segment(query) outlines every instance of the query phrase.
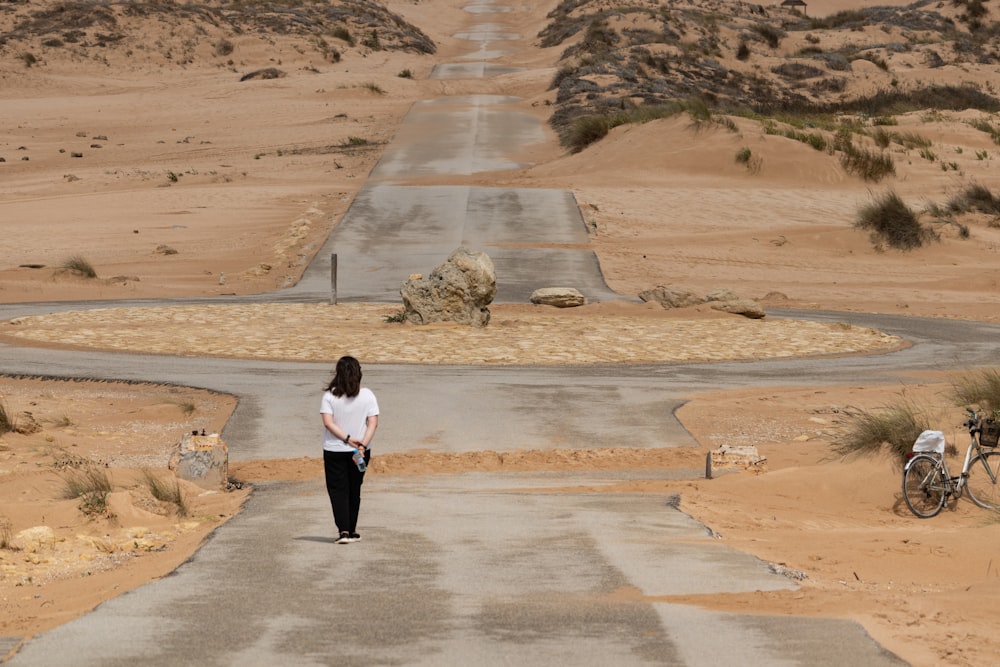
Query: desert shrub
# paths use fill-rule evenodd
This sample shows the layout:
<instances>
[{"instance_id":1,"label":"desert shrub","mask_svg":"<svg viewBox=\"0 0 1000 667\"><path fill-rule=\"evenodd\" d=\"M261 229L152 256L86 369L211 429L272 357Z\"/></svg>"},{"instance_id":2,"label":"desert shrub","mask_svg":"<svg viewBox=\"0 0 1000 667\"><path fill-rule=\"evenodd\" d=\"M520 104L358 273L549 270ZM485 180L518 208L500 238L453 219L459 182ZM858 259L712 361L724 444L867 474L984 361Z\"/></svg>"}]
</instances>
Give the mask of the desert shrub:
<instances>
[{"instance_id":1,"label":"desert shrub","mask_svg":"<svg viewBox=\"0 0 1000 667\"><path fill-rule=\"evenodd\" d=\"M376 51L381 50L381 46L377 31L373 28L362 41L362 45Z\"/></svg>"},{"instance_id":2,"label":"desert shrub","mask_svg":"<svg viewBox=\"0 0 1000 667\"><path fill-rule=\"evenodd\" d=\"M749 59L751 52L748 45L746 41L741 41L737 49L736 54L736 58L741 61L745 61Z\"/></svg>"},{"instance_id":3,"label":"desert shrub","mask_svg":"<svg viewBox=\"0 0 1000 667\"><path fill-rule=\"evenodd\" d=\"M735 155L735 161L739 164L745 165L748 171L753 174L759 173L762 167L762 157L753 155L750 147L744 147Z\"/></svg>"},{"instance_id":4,"label":"desert shrub","mask_svg":"<svg viewBox=\"0 0 1000 667\"><path fill-rule=\"evenodd\" d=\"M377 83L373 82L366 82L360 85L368 90L379 95L385 95L385 90L380 87Z\"/></svg>"},{"instance_id":5,"label":"desert shrub","mask_svg":"<svg viewBox=\"0 0 1000 667\"><path fill-rule=\"evenodd\" d=\"M865 25L869 22L866 14L858 10L841 11L829 16L821 18L813 18L809 19L809 24L811 29L820 30L826 30L838 28L844 26L859 25Z\"/></svg>"},{"instance_id":6,"label":"desert shrub","mask_svg":"<svg viewBox=\"0 0 1000 667\"><path fill-rule=\"evenodd\" d=\"M578 47L583 51L591 54L603 53L609 51L619 42L621 38L616 31L609 27L603 16L592 21L585 31L583 39Z\"/></svg>"},{"instance_id":7,"label":"desert shrub","mask_svg":"<svg viewBox=\"0 0 1000 667\"><path fill-rule=\"evenodd\" d=\"M0 435L10 432L17 432L17 425L15 417L3 402L0 402Z\"/></svg>"},{"instance_id":8,"label":"desert shrub","mask_svg":"<svg viewBox=\"0 0 1000 667\"><path fill-rule=\"evenodd\" d=\"M901 145L905 148L910 149L916 148L927 149L932 146L932 140L912 132L904 132L902 133L893 133L892 140Z\"/></svg>"},{"instance_id":9,"label":"desert shrub","mask_svg":"<svg viewBox=\"0 0 1000 667\"><path fill-rule=\"evenodd\" d=\"M401 323L406 321L406 313L405 309L400 309L394 313L384 316L384 322L389 323Z\"/></svg>"},{"instance_id":10,"label":"desert shrub","mask_svg":"<svg viewBox=\"0 0 1000 667\"><path fill-rule=\"evenodd\" d=\"M757 33L770 48L775 49L779 47L781 40L788 34L783 30L775 26L765 23L756 23L752 26L752 30Z\"/></svg>"},{"instance_id":11,"label":"desert shrub","mask_svg":"<svg viewBox=\"0 0 1000 667\"><path fill-rule=\"evenodd\" d=\"M833 105L834 109L845 112L862 113L871 117L904 113L928 109L943 110L956 110L975 109L991 112L1000 110L1000 100L973 86L932 85L924 88L904 91L900 90L881 90L869 95Z\"/></svg>"},{"instance_id":12,"label":"desert shrub","mask_svg":"<svg viewBox=\"0 0 1000 667\"><path fill-rule=\"evenodd\" d=\"M888 148L892 140L892 133L879 126L872 134L872 139L878 147L883 149Z\"/></svg>"},{"instance_id":13,"label":"desert shrub","mask_svg":"<svg viewBox=\"0 0 1000 667\"><path fill-rule=\"evenodd\" d=\"M0 517L0 550L15 550L16 548L13 542L13 525L10 519L6 517Z\"/></svg>"},{"instance_id":14,"label":"desert shrub","mask_svg":"<svg viewBox=\"0 0 1000 667\"><path fill-rule=\"evenodd\" d=\"M286 77L286 72L273 67L269 67L262 69L253 71L243 75L240 79L241 82L252 80L268 80Z\"/></svg>"},{"instance_id":15,"label":"desert shrub","mask_svg":"<svg viewBox=\"0 0 1000 667\"><path fill-rule=\"evenodd\" d=\"M994 369L980 369L974 372L967 372L956 378L952 383L951 397L955 405L962 406L977 405L986 410L995 418L1000 412L1000 370Z\"/></svg>"},{"instance_id":16,"label":"desert shrub","mask_svg":"<svg viewBox=\"0 0 1000 667\"><path fill-rule=\"evenodd\" d=\"M693 120L700 121L708 121L712 119L712 112L707 102L702 98L692 98L675 102L675 108L681 111L687 112Z\"/></svg>"},{"instance_id":17,"label":"desert shrub","mask_svg":"<svg viewBox=\"0 0 1000 667\"><path fill-rule=\"evenodd\" d=\"M994 143L1000 144L1000 130L987 120L983 119L976 119L969 122L970 126L989 135Z\"/></svg>"},{"instance_id":18,"label":"desert shrub","mask_svg":"<svg viewBox=\"0 0 1000 667\"><path fill-rule=\"evenodd\" d=\"M895 175L895 166L892 157L886 153L866 150L854 147L849 151L845 151L841 156L840 161L842 166L848 173L860 176L864 180L870 182L878 182L889 175Z\"/></svg>"},{"instance_id":19,"label":"desert shrub","mask_svg":"<svg viewBox=\"0 0 1000 667\"><path fill-rule=\"evenodd\" d=\"M235 47L233 43L224 38L216 42L214 46L214 53L216 56L223 57L227 56L233 53Z\"/></svg>"},{"instance_id":20,"label":"desert shrub","mask_svg":"<svg viewBox=\"0 0 1000 667\"><path fill-rule=\"evenodd\" d=\"M1000 198L992 193L987 187L977 183L972 183L961 192L950 199L947 205L948 210L955 213L964 213L972 211L996 215L1000 215Z\"/></svg>"},{"instance_id":21,"label":"desert shrub","mask_svg":"<svg viewBox=\"0 0 1000 667\"><path fill-rule=\"evenodd\" d=\"M399 72L398 76L399 78L412 79L413 77L412 71L408 67Z\"/></svg>"},{"instance_id":22,"label":"desert shrub","mask_svg":"<svg viewBox=\"0 0 1000 667\"><path fill-rule=\"evenodd\" d=\"M348 138L344 145L349 146L363 146L369 144L368 140L362 137L354 136L353 135L348 137Z\"/></svg>"},{"instance_id":23,"label":"desert shrub","mask_svg":"<svg viewBox=\"0 0 1000 667\"><path fill-rule=\"evenodd\" d=\"M845 428L834 440L833 445L834 450L843 457L870 456L888 452L896 462L902 462L912 449L913 444L921 432L930 428L930 421L925 412L908 401L904 400L899 403L885 407L875 412L861 411L851 415Z\"/></svg>"},{"instance_id":24,"label":"desert shrub","mask_svg":"<svg viewBox=\"0 0 1000 667\"><path fill-rule=\"evenodd\" d=\"M107 513L107 497L113 488L108 474L103 470L91 465L79 471L75 470L71 471L64 477L66 499L79 499L81 511L89 515L101 515Z\"/></svg>"},{"instance_id":25,"label":"desert shrub","mask_svg":"<svg viewBox=\"0 0 1000 667\"><path fill-rule=\"evenodd\" d=\"M772 72L788 79L797 80L801 80L823 76L824 71L816 67L804 63L786 62L772 68Z\"/></svg>"},{"instance_id":26,"label":"desert shrub","mask_svg":"<svg viewBox=\"0 0 1000 667\"><path fill-rule=\"evenodd\" d=\"M560 84L565 80L573 77L576 71L576 68L569 65L563 65L557 70L549 87L550 90L559 88Z\"/></svg>"},{"instance_id":27,"label":"desert shrub","mask_svg":"<svg viewBox=\"0 0 1000 667\"><path fill-rule=\"evenodd\" d=\"M348 29L343 26L336 26L331 32L332 36L345 42L351 46L355 46L355 40Z\"/></svg>"},{"instance_id":28,"label":"desert shrub","mask_svg":"<svg viewBox=\"0 0 1000 667\"><path fill-rule=\"evenodd\" d=\"M854 224L855 227L869 231L874 241L878 243L884 243L890 247L902 250L908 250L920 247L932 238L932 234L921 225L914 211L905 204L896 192L889 190L859 210L858 217Z\"/></svg>"},{"instance_id":29,"label":"desert shrub","mask_svg":"<svg viewBox=\"0 0 1000 667\"><path fill-rule=\"evenodd\" d=\"M24 63L26 67L31 67L36 64L37 64L38 60L36 56L29 52L23 52L18 56L20 60Z\"/></svg>"},{"instance_id":30,"label":"desert shrub","mask_svg":"<svg viewBox=\"0 0 1000 667\"><path fill-rule=\"evenodd\" d=\"M598 141L606 136L612 127L609 119L602 115L593 114L577 117L567 129L563 143L574 153L580 152L589 145Z\"/></svg>"},{"instance_id":31,"label":"desert shrub","mask_svg":"<svg viewBox=\"0 0 1000 667\"><path fill-rule=\"evenodd\" d=\"M74 255L67 259L58 267L60 271L71 273L78 276L91 279L97 277L96 271L89 261L79 255Z\"/></svg>"},{"instance_id":32,"label":"desert shrub","mask_svg":"<svg viewBox=\"0 0 1000 667\"><path fill-rule=\"evenodd\" d=\"M872 124L875 126L898 126L898 120L893 117L889 116L880 116L872 119Z\"/></svg>"},{"instance_id":33,"label":"desert shrub","mask_svg":"<svg viewBox=\"0 0 1000 667\"><path fill-rule=\"evenodd\" d=\"M315 45L318 50L326 61L334 63L340 62L341 58L341 54L338 49L333 47L322 38L317 38L315 41Z\"/></svg>"},{"instance_id":34,"label":"desert shrub","mask_svg":"<svg viewBox=\"0 0 1000 667\"><path fill-rule=\"evenodd\" d=\"M180 486L179 480L174 478L171 483L164 481L147 468L142 470L144 482L150 493L154 498L162 502L166 502L175 506L178 516L187 516L188 512L188 507L186 498Z\"/></svg>"}]
</instances>

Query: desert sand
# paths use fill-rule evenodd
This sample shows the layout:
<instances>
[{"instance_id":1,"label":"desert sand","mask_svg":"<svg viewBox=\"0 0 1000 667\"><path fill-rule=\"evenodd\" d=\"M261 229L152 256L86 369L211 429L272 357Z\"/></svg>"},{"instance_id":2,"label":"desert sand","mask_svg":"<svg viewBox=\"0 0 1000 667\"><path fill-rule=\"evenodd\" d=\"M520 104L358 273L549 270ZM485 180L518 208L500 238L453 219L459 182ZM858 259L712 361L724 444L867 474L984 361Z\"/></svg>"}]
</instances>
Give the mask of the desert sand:
<instances>
[{"instance_id":1,"label":"desert sand","mask_svg":"<svg viewBox=\"0 0 1000 667\"><path fill-rule=\"evenodd\" d=\"M40 49L31 67L9 48L0 66L0 226L4 239L0 300L5 303L260 293L290 286L343 215L409 106L416 100L476 92L518 95L524 109L546 121L556 96L549 88L562 48L539 48L535 37L554 3L521 6L508 20L527 38L498 62L525 69L488 80L428 80L432 66L468 53L468 43L450 36L472 20L460 0L426 0L390 5L439 44L435 55L343 45L339 63L293 39L243 35L229 55L218 56L212 36L171 35L151 22L138 38L156 49ZM900 503L899 470L888 458L841 460L830 451L847 407L877 410L902 389L859 384L851 387L816 386L694 395L678 416L701 444L697 451L667 449L655 452L590 451L575 457L546 452L494 455L391 454L381 456L371 473L384 475L538 467L603 469L626 464L651 469L690 468L720 444L754 444L767 459L767 473L621 485L601 491L680 495L680 508L703 522L726 543L807 575L797 591L684 599L689 604L776 614L840 616L858 620L878 642L913 664L989 664L1000 651L989 613L1000 586L1000 563L993 558L1000 520L965 500L933 520L919 521ZM573 155L546 125L547 141L522 152L530 168L448 181L562 188L574 191L610 287L629 296L662 283L705 292L727 286L766 305L996 321L999 230L985 214L968 218L968 239L943 226L940 240L909 253L877 247L853 224L858 207L886 188L845 174L834 157L787 138L765 134L758 122L735 117L736 133L719 127L699 128L681 116L613 129L603 141ZM28 636L85 613L97 603L171 571L238 508L256 480L308 478L322 472L315 460L244 462L231 471L246 487L215 495L185 487L186 513L150 497L141 470L161 468L181 423L219 431L233 409L233 398L180 388L0 377L0 402L14 414L30 413L39 430L0 438L0 636ZM997 145L966 122L981 112L913 113L898 116L899 128L929 137L940 161L900 151L890 185L915 207L944 202L967 182L996 183ZM109 504L116 520L82 514L76 499L64 499L65 476L88 462L104 465L116 487ZM960 442L961 411L947 400L950 375L915 377L905 391L938 411L950 441ZM913 73L944 81L1000 83L995 72L970 64ZM75 254L86 258L97 269L97 279L81 279L58 268ZM591 308L588 317L668 317L623 307ZM869 4L852 0L809 4L813 17ZM744 146L763 158L762 169L753 174L732 158ZM702 325L721 316L705 308L668 316ZM267 67L281 68L283 78L240 82L241 74ZM861 82L885 76L880 69L858 67ZM529 324L537 309L506 316Z\"/></svg>"}]
</instances>

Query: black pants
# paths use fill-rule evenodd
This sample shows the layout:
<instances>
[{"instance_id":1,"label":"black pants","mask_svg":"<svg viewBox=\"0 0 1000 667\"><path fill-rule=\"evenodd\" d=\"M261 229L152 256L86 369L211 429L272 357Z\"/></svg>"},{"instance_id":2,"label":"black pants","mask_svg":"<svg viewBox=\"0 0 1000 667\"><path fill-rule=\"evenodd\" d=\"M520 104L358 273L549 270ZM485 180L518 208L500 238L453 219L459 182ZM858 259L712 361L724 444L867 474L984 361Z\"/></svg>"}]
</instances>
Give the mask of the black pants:
<instances>
[{"instance_id":1,"label":"black pants","mask_svg":"<svg viewBox=\"0 0 1000 667\"><path fill-rule=\"evenodd\" d=\"M332 452L324 450L324 464L326 484L338 532L355 533L359 516L361 488L364 480L364 473L360 472L353 461L351 452ZM370 461L371 455L366 449L365 454L366 461Z\"/></svg>"}]
</instances>

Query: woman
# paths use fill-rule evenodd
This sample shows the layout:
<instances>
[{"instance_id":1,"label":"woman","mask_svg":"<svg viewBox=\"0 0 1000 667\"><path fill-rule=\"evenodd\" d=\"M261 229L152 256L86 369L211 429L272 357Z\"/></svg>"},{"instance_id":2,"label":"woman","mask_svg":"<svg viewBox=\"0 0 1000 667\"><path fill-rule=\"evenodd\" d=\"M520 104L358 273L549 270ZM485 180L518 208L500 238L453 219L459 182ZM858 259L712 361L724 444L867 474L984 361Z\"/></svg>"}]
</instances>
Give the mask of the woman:
<instances>
[{"instance_id":1,"label":"woman","mask_svg":"<svg viewBox=\"0 0 1000 667\"><path fill-rule=\"evenodd\" d=\"M336 543L343 544L359 541L361 537L356 531L360 505L360 493L364 476L352 459L355 450L361 451L367 463L371 460L370 446L378 425L379 407L374 393L361 386L362 373L359 361L350 355L338 359L334 376L322 397L321 414L324 427L323 438L323 449L326 484L339 536Z\"/></svg>"}]
</instances>

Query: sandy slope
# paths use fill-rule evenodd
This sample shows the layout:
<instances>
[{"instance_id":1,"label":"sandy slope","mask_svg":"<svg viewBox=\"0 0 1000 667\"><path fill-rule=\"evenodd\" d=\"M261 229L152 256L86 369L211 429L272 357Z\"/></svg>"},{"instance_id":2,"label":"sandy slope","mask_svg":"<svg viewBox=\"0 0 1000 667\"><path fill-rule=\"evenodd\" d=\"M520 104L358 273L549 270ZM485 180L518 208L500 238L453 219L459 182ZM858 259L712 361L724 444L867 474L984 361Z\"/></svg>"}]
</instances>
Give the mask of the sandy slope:
<instances>
[{"instance_id":1,"label":"sandy slope","mask_svg":"<svg viewBox=\"0 0 1000 667\"><path fill-rule=\"evenodd\" d=\"M281 41L266 45L250 40L237 45L232 68L196 60L180 68L136 61L109 49L102 62L48 58L32 69L12 60L0 63L0 175L0 226L5 241L0 270L0 299L6 302L242 293L276 289L292 281L341 217L411 102L429 97L485 91L522 96L525 109L546 118L558 49L522 51L499 60L531 70L484 81L428 81L431 66L467 53L468 44L449 36L471 20L458 0L426 0L392 5L440 44L436 57L351 48L337 65ZM883 189L844 175L835 158L737 119L738 131L693 128L685 118L615 129L607 139L578 155L566 155L554 141L524 149L532 169L463 179L471 183L570 188L576 193L609 283L624 294L666 283L704 291L726 286L776 305L996 320L999 232L987 219L971 220L969 240L942 229L942 241L908 253L876 249L852 224L858 206ZM611 490L681 494L681 507L706 523L728 543L808 575L799 592L690 599L691 604L789 614L833 614L858 619L881 643L913 663L986 664L1000 649L988 618L999 575L991 556L1000 522L965 501L932 521L918 521L899 506L899 473L888 460L831 461L828 444L837 430L837 407L879 408L900 389L862 386L846 388L815 387L694 396L679 416L704 445L700 452L665 452L633 460L635 465L684 468L721 443L756 444L768 458L769 473L680 482L629 484ZM36 551L0 549L0 635L31 634L85 611L104 598L164 573L181 561L217 522L236 511L243 496L202 497L191 491L195 521L149 502L134 471L164 453L184 416L177 402L194 404L199 425L218 430L233 406L224 396L165 396L162 388L3 380L0 398L12 411L31 411L43 429L31 435L4 434L0 450L0 539L39 525L61 526L57 541ZM929 121L918 114L900 118L901 127L926 134L959 170L946 171L912 153L899 155L893 187L915 206L943 201L966 182L995 182L997 148L955 113ZM119 492L119 523L88 519L59 495L64 454L110 462ZM309 461L246 463L234 471L242 480L293 479L319 472ZM948 377L918 378L907 391L941 410L943 424L961 423L944 396ZM433 453L381 457L375 475L440 470ZM619 452L596 452L580 462L534 453L531 465L603 467ZM97 268L98 280L83 280L53 270L77 253ZM511 18L526 36L536 32L552 3L543 3ZM241 72L279 63L289 76L276 80L239 82ZM495 456L455 457L453 470L494 469ZM732 160L743 146L764 159L756 175ZM813 16L857 3L809 3ZM149 548L114 549L128 538L139 545L138 528ZM937 75L965 76L954 67Z\"/></svg>"}]
</instances>

